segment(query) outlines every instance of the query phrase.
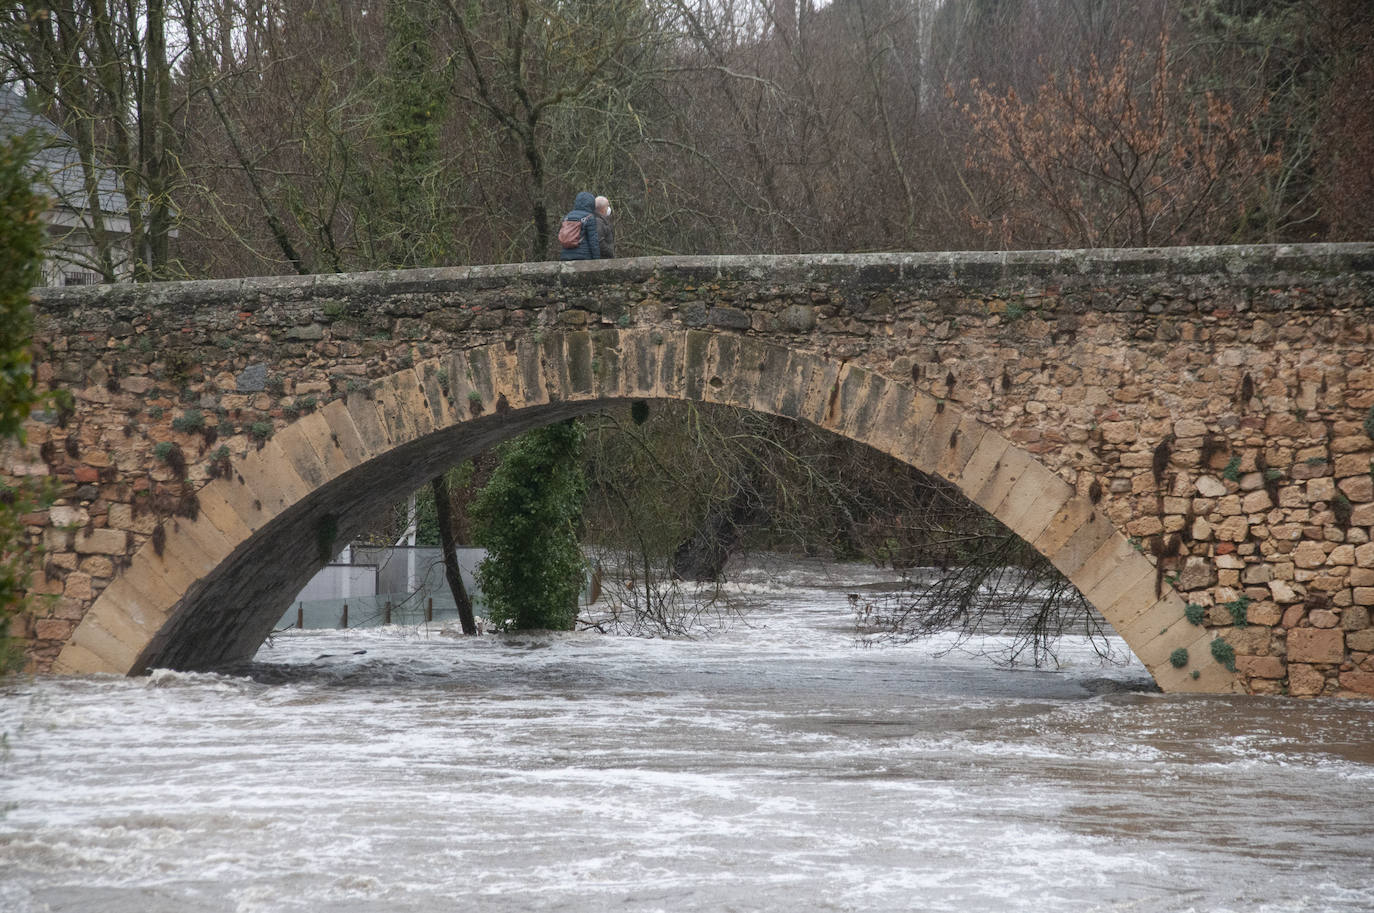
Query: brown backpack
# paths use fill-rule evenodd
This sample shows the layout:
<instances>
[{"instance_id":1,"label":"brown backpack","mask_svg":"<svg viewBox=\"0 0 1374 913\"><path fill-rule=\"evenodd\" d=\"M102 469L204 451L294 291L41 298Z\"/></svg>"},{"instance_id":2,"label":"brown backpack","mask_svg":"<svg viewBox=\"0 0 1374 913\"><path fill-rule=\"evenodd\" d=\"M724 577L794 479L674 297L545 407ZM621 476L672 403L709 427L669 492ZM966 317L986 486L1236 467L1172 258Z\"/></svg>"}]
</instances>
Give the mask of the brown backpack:
<instances>
[{"instance_id":1,"label":"brown backpack","mask_svg":"<svg viewBox=\"0 0 1374 913\"><path fill-rule=\"evenodd\" d=\"M584 220L570 219L565 219L562 223L558 232L558 239L563 249L576 249L582 242Z\"/></svg>"}]
</instances>

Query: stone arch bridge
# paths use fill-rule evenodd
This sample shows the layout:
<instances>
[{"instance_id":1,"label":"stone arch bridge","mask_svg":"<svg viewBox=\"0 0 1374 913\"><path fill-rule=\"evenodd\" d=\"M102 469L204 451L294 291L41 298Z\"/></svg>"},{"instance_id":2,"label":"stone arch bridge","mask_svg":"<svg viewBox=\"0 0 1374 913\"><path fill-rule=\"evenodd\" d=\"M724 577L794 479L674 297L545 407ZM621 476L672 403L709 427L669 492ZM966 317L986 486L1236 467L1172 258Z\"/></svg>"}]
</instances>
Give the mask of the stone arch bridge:
<instances>
[{"instance_id":1,"label":"stone arch bridge","mask_svg":"<svg viewBox=\"0 0 1374 913\"><path fill-rule=\"evenodd\" d=\"M6 476L50 476L60 488L56 505L26 518L35 563L33 611L15 622L35 672L135 674L157 665L199 670L252 656L334 540L453 463L525 429L622 400L692 399L792 417L867 444L952 483L1052 560L1111 623L1167 691L1374 695L1374 337L1374 244L1107 251L673 258L82 288L37 292L37 374L43 385L71 390L75 405L30 420L26 445L3 455Z\"/></svg>"}]
</instances>

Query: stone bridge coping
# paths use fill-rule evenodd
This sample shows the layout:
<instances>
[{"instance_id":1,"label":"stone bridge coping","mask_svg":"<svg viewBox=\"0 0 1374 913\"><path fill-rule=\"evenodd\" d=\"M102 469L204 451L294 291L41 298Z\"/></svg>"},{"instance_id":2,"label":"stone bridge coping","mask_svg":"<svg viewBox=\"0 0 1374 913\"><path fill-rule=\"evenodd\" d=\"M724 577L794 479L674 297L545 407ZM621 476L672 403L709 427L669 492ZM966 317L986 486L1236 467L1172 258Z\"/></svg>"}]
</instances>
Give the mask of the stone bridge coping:
<instances>
[{"instance_id":1,"label":"stone bridge coping","mask_svg":"<svg viewBox=\"0 0 1374 913\"><path fill-rule=\"evenodd\" d=\"M422 269L91 286L35 290L36 299L47 313L88 304L116 305L138 301L141 310L192 295L198 304L242 303L254 294L296 300L333 297L349 291L390 294L492 287L520 280L556 285L585 279L600 283L643 280L664 272L711 281L852 281L880 283L934 281L974 285L985 292L993 282L1092 286L1129 277L1137 278L1224 275L1233 281L1251 274L1266 284L1283 284L1281 276L1319 278L1344 274L1374 274L1374 242L1013 251L953 251L839 254L665 256L596 261L546 261Z\"/></svg>"}]
</instances>

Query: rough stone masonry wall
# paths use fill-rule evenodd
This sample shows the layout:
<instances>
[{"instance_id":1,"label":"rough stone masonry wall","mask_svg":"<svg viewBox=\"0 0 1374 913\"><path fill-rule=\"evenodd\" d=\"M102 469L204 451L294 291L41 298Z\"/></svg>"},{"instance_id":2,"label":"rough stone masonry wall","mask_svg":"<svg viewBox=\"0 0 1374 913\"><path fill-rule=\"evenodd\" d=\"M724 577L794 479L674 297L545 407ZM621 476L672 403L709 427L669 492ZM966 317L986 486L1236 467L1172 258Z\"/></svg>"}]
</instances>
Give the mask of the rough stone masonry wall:
<instances>
[{"instance_id":1,"label":"rough stone masonry wall","mask_svg":"<svg viewBox=\"0 0 1374 913\"><path fill-rule=\"evenodd\" d=\"M841 359L911 383L996 428L1098 504L1159 566L1160 586L1173 586L1235 648L1237 667L1254 693L1374 695L1374 338L1374 244L1129 251L683 258L130 286L44 292L39 299L38 372L41 382L73 391L75 412L42 414L30 423L28 444L0 464L9 476L53 476L61 486L56 506L25 518L37 563L38 612L17 622L36 670L44 671L103 587L178 512L194 510L195 490L300 415L413 364L429 373L446 353L524 334L582 333L634 327L740 334Z\"/></svg>"}]
</instances>

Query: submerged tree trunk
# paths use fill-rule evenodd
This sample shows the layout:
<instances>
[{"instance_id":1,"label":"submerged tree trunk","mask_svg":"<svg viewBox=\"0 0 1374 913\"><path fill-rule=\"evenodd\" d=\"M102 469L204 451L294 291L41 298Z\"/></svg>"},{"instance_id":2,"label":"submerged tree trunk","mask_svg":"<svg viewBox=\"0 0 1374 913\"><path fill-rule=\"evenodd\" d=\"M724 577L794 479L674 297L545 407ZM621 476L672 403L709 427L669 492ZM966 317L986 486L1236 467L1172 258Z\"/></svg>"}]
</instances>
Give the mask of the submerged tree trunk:
<instances>
[{"instance_id":1,"label":"submerged tree trunk","mask_svg":"<svg viewBox=\"0 0 1374 913\"><path fill-rule=\"evenodd\" d=\"M672 566L673 576L679 579L698 581L713 581L719 579L734 549L738 544L744 528L756 514L757 493L750 486L741 486L728 502L714 505L691 537L679 545L673 555Z\"/></svg>"},{"instance_id":2,"label":"submerged tree trunk","mask_svg":"<svg viewBox=\"0 0 1374 913\"><path fill-rule=\"evenodd\" d=\"M434 497L437 524L440 536L446 578L455 601L464 634L473 635L478 634L471 601L463 583L455 551L456 546L447 479L441 474L430 481Z\"/></svg>"}]
</instances>

